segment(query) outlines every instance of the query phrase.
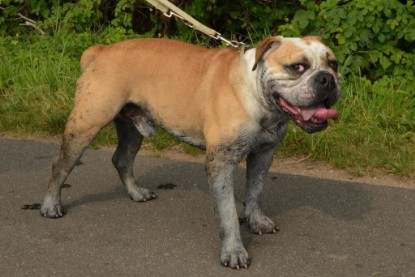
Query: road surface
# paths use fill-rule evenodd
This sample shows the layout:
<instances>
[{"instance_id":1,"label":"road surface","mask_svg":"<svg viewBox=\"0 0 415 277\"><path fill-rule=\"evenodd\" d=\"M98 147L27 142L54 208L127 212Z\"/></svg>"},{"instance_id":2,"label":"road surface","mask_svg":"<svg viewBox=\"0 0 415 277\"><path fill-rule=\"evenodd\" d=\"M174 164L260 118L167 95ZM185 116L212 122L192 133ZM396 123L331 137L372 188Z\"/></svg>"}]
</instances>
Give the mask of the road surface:
<instances>
[{"instance_id":1,"label":"road surface","mask_svg":"<svg viewBox=\"0 0 415 277\"><path fill-rule=\"evenodd\" d=\"M247 270L233 270L222 267L218 262L220 247L217 224L209 192L203 164L152 157L138 156L135 167L137 177L142 185L156 191L158 199L145 203L135 203L129 199L111 163L112 152L107 151L87 150L82 160L83 164L74 169L63 192L63 203L68 212L64 218L52 220L40 217L37 205L42 199L50 172L51 162L58 153L58 145L0 138L0 276L294 276L415 276L415 189L370 185L273 173L269 175L263 199L264 210L281 228L277 234L260 236L249 233L246 225L240 226L244 243L252 258L252 266ZM239 212L243 210L244 172L241 168L235 175L235 189Z\"/></svg>"}]
</instances>

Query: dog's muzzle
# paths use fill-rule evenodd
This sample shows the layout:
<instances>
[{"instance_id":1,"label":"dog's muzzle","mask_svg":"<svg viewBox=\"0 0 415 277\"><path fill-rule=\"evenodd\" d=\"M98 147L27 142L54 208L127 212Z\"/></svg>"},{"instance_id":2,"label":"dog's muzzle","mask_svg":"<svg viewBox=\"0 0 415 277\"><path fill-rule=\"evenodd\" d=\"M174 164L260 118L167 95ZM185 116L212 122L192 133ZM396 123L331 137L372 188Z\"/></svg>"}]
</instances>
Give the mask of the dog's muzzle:
<instances>
[{"instance_id":1,"label":"dog's muzzle","mask_svg":"<svg viewBox=\"0 0 415 277\"><path fill-rule=\"evenodd\" d=\"M327 128L329 119L336 120L340 117L337 111L331 108L337 101L339 97L338 87L333 75L325 70L316 74L311 81L314 94L312 104L303 107L295 106L290 103L281 96L274 98L279 107L300 127L306 132L311 133L321 131Z\"/></svg>"}]
</instances>

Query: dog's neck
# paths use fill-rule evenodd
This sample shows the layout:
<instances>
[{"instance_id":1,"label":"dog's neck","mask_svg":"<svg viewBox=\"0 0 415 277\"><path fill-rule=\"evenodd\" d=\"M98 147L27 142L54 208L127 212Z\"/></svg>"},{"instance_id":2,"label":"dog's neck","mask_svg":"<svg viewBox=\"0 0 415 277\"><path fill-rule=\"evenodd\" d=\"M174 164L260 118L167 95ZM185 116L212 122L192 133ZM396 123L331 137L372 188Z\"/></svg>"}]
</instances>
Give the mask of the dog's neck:
<instances>
[{"instance_id":1,"label":"dog's neck","mask_svg":"<svg viewBox=\"0 0 415 277\"><path fill-rule=\"evenodd\" d=\"M264 101L262 87L258 83L258 68L253 71L252 69L255 62L256 48L251 48L241 53L241 67L245 72L244 76L247 83L246 89L244 91L245 106L253 117L257 120L262 120L265 118L270 118L274 116L272 112L267 105L266 101Z\"/></svg>"}]
</instances>

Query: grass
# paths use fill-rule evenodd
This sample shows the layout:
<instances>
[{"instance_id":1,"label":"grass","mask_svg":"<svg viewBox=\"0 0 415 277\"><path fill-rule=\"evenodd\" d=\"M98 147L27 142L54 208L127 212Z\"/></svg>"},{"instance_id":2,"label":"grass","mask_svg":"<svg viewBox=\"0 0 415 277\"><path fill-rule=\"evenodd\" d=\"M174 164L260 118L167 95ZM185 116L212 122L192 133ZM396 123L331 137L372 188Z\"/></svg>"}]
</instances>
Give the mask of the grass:
<instances>
[{"instance_id":1,"label":"grass","mask_svg":"<svg viewBox=\"0 0 415 277\"><path fill-rule=\"evenodd\" d=\"M363 79L355 78L343 85L343 97L336 107L341 112L341 120L332 124L326 131L311 135L305 135L296 128L290 128L281 150L283 156L296 155L305 155L309 154L311 159L324 160L340 168L346 169L357 175L364 175L379 172L409 176L414 176L415 168L415 135L414 130L415 106L414 99L409 98L407 92L387 85L377 85L375 88Z\"/></svg>"},{"instance_id":2,"label":"grass","mask_svg":"<svg viewBox=\"0 0 415 277\"><path fill-rule=\"evenodd\" d=\"M35 42L29 40L21 41L11 38L0 41L1 53L0 77L1 81L0 88L0 109L1 115L0 130L16 132L20 134L35 134L40 133L59 134L68 115L68 103L72 102L73 97L71 93L75 85L76 77L79 72L79 66L75 59L66 54L65 44L61 44L61 49L57 49L54 40L46 40L40 39Z\"/></svg>"},{"instance_id":3,"label":"grass","mask_svg":"<svg viewBox=\"0 0 415 277\"><path fill-rule=\"evenodd\" d=\"M336 108L341 112L341 120L332 124L326 131L311 135L306 134L294 125L290 127L285 140L277 153L278 157L307 157L311 160L325 161L339 168L343 168L356 175L367 175L375 171L387 174L395 174L414 178L415 166L415 97L396 80L387 76L374 84L362 78L353 77L343 81L342 88L343 96ZM77 78L80 73L78 60L82 51L91 45L108 41L108 39L89 34L74 36L65 34L52 37L4 37L0 39L0 133L7 133L17 137L58 135L62 133L73 102L73 95ZM156 136L145 142L158 152L179 144L187 154L198 154L202 152L182 143L164 132L158 131ZM107 126L94 141L95 146L116 144L116 136L113 126Z\"/></svg>"}]
</instances>

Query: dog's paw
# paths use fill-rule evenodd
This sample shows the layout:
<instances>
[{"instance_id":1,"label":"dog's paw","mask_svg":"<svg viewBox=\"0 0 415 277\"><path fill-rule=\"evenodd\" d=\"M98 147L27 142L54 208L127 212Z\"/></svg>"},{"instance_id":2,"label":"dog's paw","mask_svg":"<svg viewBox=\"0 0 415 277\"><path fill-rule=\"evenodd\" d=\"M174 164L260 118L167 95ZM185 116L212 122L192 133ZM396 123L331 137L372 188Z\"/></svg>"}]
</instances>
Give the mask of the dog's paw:
<instances>
[{"instance_id":1,"label":"dog's paw","mask_svg":"<svg viewBox=\"0 0 415 277\"><path fill-rule=\"evenodd\" d=\"M228 267L235 269L245 268L246 269L248 268L251 262L251 261L247 252L242 245L239 247L229 248L223 247L221 253L220 262L223 266Z\"/></svg>"},{"instance_id":2,"label":"dog's paw","mask_svg":"<svg viewBox=\"0 0 415 277\"><path fill-rule=\"evenodd\" d=\"M136 202L144 202L155 199L157 197L155 193L148 189L139 187L134 187L136 188L130 189L129 188L128 193L131 199Z\"/></svg>"},{"instance_id":3,"label":"dog's paw","mask_svg":"<svg viewBox=\"0 0 415 277\"><path fill-rule=\"evenodd\" d=\"M51 197L46 196L43 202L40 209L40 211L41 215L48 218L58 218L63 217L65 213L61 203L60 201L56 201Z\"/></svg>"},{"instance_id":4,"label":"dog's paw","mask_svg":"<svg viewBox=\"0 0 415 277\"><path fill-rule=\"evenodd\" d=\"M251 213L251 214L246 217L246 222L247 220L251 232L257 234L261 235L267 233L275 233L280 230L279 229L271 219L263 214L260 210L258 210Z\"/></svg>"}]
</instances>

